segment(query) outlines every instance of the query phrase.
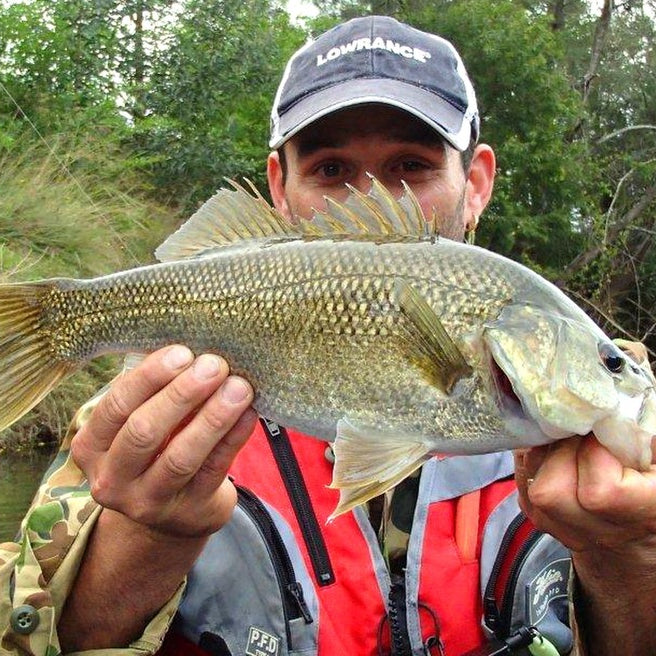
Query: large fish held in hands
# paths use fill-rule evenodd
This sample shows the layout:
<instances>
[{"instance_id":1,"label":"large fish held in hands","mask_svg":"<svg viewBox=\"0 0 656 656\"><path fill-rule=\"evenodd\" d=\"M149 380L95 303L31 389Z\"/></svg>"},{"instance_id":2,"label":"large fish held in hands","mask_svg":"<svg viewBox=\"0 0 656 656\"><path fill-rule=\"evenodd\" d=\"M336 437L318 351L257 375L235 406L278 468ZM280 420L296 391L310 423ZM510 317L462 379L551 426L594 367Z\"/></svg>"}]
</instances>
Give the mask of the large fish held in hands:
<instances>
[{"instance_id":1,"label":"large fish held in hands","mask_svg":"<svg viewBox=\"0 0 656 656\"><path fill-rule=\"evenodd\" d=\"M628 356L574 303L557 288L522 265L477 247L438 238L434 220L426 220L409 188L398 201L374 179L369 195L353 190L344 203L327 200L326 210L292 225L259 197L238 186L221 190L155 252L161 263L88 280L56 279L0 286L0 430L11 424L41 400L61 379L101 353L147 352L172 343L186 343L193 351L218 353L255 387L255 409L270 419L334 443L335 461L333 485L341 491L336 515L390 488L436 453L472 454L539 445L574 435L593 433L624 464L644 471L652 462L651 439L656 433L656 394L651 371Z\"/></svg>"}]
</instances>

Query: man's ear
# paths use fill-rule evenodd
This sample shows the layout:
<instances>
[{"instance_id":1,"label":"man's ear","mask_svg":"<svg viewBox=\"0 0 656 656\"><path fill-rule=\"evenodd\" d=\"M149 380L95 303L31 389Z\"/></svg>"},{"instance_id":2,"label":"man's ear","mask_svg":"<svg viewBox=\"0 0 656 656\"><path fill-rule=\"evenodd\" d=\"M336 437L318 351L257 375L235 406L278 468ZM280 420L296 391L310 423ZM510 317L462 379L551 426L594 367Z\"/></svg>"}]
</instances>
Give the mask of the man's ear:
<instances>
[{"instance_id":1,"label":"man's ear","mask_svg":"<svg viewBox=\"0 0 656 656\"><path fill-rule=\"evenodd\" d=\"M270 193L274 206L282 215L291 220L292 216L285 196L284 184L282 168L278 151L272 151L267 158L267 175Z\"/></svg>"},{"instance_id":2,"label":"man's ear","mask_svg":"<svg viewBox=\"0 0 656 656\"><path fill-rule=\"evenodd\" d=\"M489 201L492 194L496 169L496 160L492 148L486 144L478 144L474 150L466 182L466 199L465 218L469 223L470 219L475 223L483 212ZM467 225L469 230L476 229L475 225Z\"/></svg>"}]
</instances>

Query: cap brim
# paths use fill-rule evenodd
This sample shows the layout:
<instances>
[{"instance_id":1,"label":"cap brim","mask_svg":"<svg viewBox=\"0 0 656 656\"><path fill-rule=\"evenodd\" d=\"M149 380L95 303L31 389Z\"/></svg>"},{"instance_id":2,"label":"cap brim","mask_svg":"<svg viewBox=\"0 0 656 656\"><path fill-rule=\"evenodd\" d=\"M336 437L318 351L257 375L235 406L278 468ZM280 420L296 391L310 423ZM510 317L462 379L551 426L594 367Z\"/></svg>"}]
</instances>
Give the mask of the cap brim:
<instances>
[{"instance_id":1,"label":"cap brim","mask_svg":"<svg viewBox=\"0 0 656 656\"><path fill-rule=\"evenodd\" d=\"M290 138L320 118L344 108L362 104L377 103L396 107L412 114L430 126L459 151L465 151L471 142L471 125L466 120L463 112L448 101L417 86L396 80L373 78L366 78L347 81L320 91L304 98L286 111L279 119L269 142L270 148L277 149Z\"/></svg>"}]
</instances>

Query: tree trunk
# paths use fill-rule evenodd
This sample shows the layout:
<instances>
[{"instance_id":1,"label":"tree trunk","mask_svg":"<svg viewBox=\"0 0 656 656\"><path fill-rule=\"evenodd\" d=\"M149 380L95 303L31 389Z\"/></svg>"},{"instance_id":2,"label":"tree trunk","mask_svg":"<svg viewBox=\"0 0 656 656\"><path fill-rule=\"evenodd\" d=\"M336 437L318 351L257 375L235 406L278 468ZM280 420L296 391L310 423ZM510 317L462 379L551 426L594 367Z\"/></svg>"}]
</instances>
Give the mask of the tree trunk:
<instances>
[{"instance_id":1,"label":"tree trunk","mask_svg":"<svg viewBox=\"0 0 656 656\"><path fill-rule=\"evenodd\" d=\"M610 28L611 18L613 7L613 0L604 0L602 11L600 16L596 23L592 47L592 51L588 69L583 79L582 92L583 101L586 103L589 95L591 83L597 74L597 70L599 65Z\"/></svg>"},{"instance_id":2,"label":"tree trunk","mask_svg":"<svg viewBox=\"0 0 656 656\"><path fill-rule=\"evenodd\" d=\"M564 27L565 23L565 0L554 0L550 5L550 12L553 17L553 19L551 24L553 31L560 30Z\"/></svg>"}]
</instances>

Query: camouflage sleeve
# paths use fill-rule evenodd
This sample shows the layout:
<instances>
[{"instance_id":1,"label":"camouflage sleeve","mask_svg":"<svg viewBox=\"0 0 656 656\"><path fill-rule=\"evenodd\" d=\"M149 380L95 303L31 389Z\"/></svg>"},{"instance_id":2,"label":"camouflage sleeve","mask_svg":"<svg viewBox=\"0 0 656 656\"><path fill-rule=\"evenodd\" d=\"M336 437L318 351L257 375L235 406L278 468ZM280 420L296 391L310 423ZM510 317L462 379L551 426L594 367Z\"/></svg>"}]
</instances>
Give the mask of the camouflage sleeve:
<instances>
[{"instance_id":1,"label":"camouflage sleeve","mask_svg":"<svg viewBox=\"0 0 656 656\"><path fill-rule=\"evenodd\" d=\"M57 622L82 560L88 539L101 509L91 497L83 472L75 464L69 454L70 439L80 426L81 417L78 411L57 455L47 472L31 506L22 523L20 534L16 542L0 544L0 628L0 655L58 656L61 652L57 631ZM154 654L159 648L177 608L185 584L151 621L141 637L127 649L94 650L80 653L85 655L134 654Z\"/></svg>"}]
</instances>

